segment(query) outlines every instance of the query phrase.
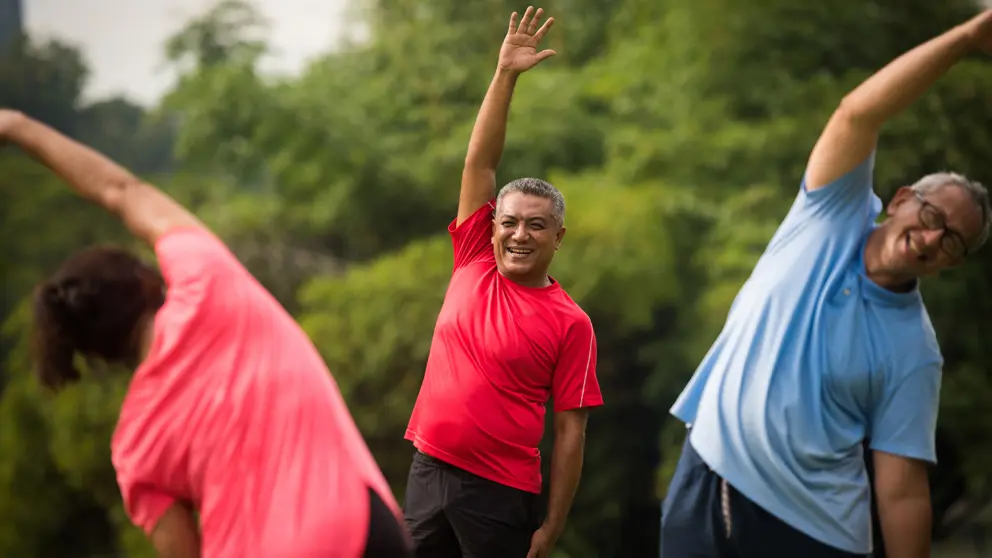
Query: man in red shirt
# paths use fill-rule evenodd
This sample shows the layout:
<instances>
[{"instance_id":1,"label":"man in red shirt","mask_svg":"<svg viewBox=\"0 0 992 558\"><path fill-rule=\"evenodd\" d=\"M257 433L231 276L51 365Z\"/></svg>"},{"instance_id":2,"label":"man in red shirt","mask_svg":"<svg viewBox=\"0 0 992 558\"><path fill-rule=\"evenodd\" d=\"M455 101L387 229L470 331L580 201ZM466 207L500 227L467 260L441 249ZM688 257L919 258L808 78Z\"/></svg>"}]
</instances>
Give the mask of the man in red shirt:
<instances>
[{"instance_id":1,"label":"man in red shirt","mask_svg":"<svg viewBox=\"0 0 992 558\"><path fill-rule=\"evenodd\" d=\"M554 19L537 28L544 12L528 8L518 26L515 12L499 55L499 64L472 133L463 174L457 218L449 227L454 249L454 270L434 333L425 378L405 436L417 447L409 475L404 512L419 557L458 557L529 558L548 557L563 528L581 474L588 409L603 404L595 372L597 344L590 319L546 272L563 238L564 199L559 191L547 182L531 178L518 179L503 187L495 199L495 172L502 153L511 95L518 76L555 52L536 48ZM545 404L553 398L555 439L547 514L540 514L538 501L542 485L538 446L544 434Z\"/></svg>"}]
</instances>

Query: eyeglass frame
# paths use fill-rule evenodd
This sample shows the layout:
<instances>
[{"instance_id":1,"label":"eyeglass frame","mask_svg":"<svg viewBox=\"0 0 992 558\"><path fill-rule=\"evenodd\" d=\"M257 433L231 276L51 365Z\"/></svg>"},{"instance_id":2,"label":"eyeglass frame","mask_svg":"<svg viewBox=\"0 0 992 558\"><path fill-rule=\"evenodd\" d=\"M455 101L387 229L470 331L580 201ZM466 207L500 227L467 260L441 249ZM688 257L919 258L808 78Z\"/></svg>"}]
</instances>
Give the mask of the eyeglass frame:
<instances>
[{"instance_id":1,"label":"eyeglass frame","mask_svg":"<svg viewBox=\"0 0 992 558\"><path fill-rule=\"evenodd\" d=\"M968 244L965 242L964 237L960 232L947 226L947 216L941 209L926 200L923 194L914 191L915 198L921 203L918 212L918 218L922 226L928 230L938 230L942 231L940 239L940 250L953 259L962 259L969 254ZM953 243L955 238L959 242L962 250L962 254L955 254L951 251L945 248L945 240L949 240ZM931 220L930 224L925 216L928 208L935 221Z\"/></svg>"}]
</instances>

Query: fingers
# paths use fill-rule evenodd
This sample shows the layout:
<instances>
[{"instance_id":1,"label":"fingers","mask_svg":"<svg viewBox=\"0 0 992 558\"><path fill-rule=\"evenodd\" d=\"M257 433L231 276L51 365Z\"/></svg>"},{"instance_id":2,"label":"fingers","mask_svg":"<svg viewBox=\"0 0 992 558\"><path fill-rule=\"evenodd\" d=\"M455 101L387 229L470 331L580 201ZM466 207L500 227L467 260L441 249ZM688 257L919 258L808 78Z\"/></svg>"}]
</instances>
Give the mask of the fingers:
<instances>
[{"instance_id":1,"label":"fingers","mask_svg":"<svg viewBox=\"0 0 992 558\"><path fill-rule=\"evenodd\" d=\"M551 17L540 27L534 35L536 41L539 42L543 39L544 36L547 32L553 26L555 18Z\"/></svg>"},{"instance_id":2,"label":"fingers","mask_svg":"<svg viewBox=\"0 0 992 558\"><path fill-rule=\"evenodd\" d=\"M532 6L528 6L524 14L516 31L518 33L526 33L529 25L530 21L529 21L533 13L534 9Z\"/></svg>"},{"instance_id":3,"label":"fingers","mask_svg":"<svg viewBox=\"0 0 992 558\"><path fill-rule=\"evenodd\" d=\"M518 23L517 21L518 17L518 13L514 11L510 17L509 25L508 34L512 34L516 32L517 27Z\"/></svg>"},{"instance_id":4,"label":"fingers","mask_svg":"<svg viewBox=\"0 0 992 558\"><path fill-rule=\"evenodd\" d=\"M532 19L529 23L527 29L527 34L534 35L538 28L538 25L543 14L543 8L538 8Z\"/></svg>"},{"instance_id":5,"label":"fingers","mask_svg":"<svg viewBox=\"0 0 992 558\"><path fill-rule=\"evenodd\" d=\"M538 62L542 61L555 55L556 55L556 51L551 49L547 49L537 53L536 55Z\"/></svg>"}]
</instances>

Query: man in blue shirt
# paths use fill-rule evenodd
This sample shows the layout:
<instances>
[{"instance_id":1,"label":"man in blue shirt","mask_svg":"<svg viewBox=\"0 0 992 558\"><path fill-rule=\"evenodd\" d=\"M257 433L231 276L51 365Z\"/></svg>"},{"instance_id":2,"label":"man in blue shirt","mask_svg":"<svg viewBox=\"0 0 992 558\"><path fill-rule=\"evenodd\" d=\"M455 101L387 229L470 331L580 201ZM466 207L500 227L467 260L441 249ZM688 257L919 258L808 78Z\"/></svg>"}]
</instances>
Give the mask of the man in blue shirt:
<instances>
[{"instance_id":1,"label":"man in blue shirt","mask_svg":"<svg viewBox=\"0 0 992 558\"><path fill-rule=\"evenodd\" d=\"M724 328L671 411L689 426L687 440L663 507L662 558L804 558L866 556L872 551L869 490L862 442L868 440L876 476L875 492L888 554L892 558L929 557L931 510L926 465L937 460L934 449L942 360L935 335L918 289L918 278L957 265L986 241L990 224L989 195L984 187L952 172L933 174L898 190L886 208L886 221L875 224L883 204L873 192L872 174L877 137L883 124L907 108L959 59L976 49L992 51L992 11L988 11L899 57L847 95L829 121L812 152L796 201L732 305Z\"/></svg>"}]
</instances>

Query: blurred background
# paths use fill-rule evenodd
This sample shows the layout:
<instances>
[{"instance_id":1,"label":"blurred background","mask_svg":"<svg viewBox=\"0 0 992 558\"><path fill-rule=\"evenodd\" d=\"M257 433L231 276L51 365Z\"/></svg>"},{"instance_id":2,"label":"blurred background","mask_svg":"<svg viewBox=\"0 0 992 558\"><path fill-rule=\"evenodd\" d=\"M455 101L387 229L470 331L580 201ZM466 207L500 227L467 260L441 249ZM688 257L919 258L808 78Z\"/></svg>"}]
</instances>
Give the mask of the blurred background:
<instances>
[{"instance_id":1,"label":"blurred background","mask_svg":"<svg viewBox=\"0 0 992 558\"><path fill-rule=\"evenodd\" d=\"M491 76L509 13L527 5L503 0L365 0L262 2L0 0L0 106L17 108L110 155L196 210L303 325L325 357L381 467L401 499L413 449L402 437L420 383L436 317L451 269L450 241L444 229L455 213L460 171L471 126ZM975 14L976 4L966 0L833 0L828 2L697 0L549 0L542 5L557 23L545 41L559 54L524 77L516 90L500 183L522 176L546 177L564 191L568 202L568 234L551 272L592 317L599 339L599 375L606 403L590 420L584 478L555 558L656 557L660 503L685 432L666 412L721 327L732 299L795 196L807 155L826 120L845 92L898 54ZM149 546L123 515L108 445L128 376L97 373L57 397L44 396L31 380L26 341L26 300L33 286L75 250L95 242L115 242L140 249L116 222L83 202L40 166L10 148L0 150L0 317L0 557L152 557ZM962 268L923 285L946 359L938 448L940 463L932 472L936 558L992 557L992 421L987 407L992 400L992 259L987 248ZM961 64L907 114L888 126L881 141L875 185L882 198L930 171L953 169L992 183L992 65L978 56Z\"/></svg>"}]
</instances>

